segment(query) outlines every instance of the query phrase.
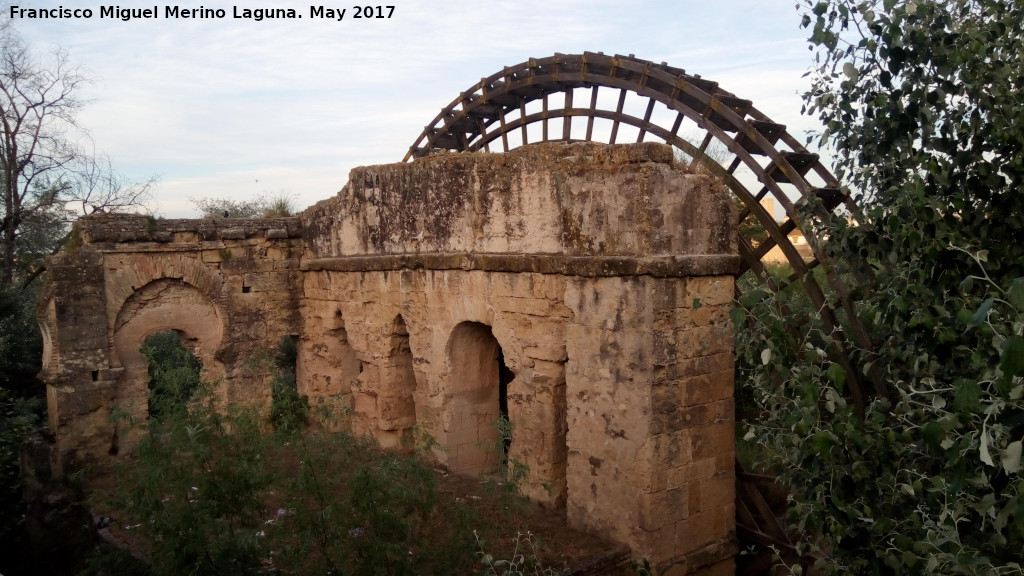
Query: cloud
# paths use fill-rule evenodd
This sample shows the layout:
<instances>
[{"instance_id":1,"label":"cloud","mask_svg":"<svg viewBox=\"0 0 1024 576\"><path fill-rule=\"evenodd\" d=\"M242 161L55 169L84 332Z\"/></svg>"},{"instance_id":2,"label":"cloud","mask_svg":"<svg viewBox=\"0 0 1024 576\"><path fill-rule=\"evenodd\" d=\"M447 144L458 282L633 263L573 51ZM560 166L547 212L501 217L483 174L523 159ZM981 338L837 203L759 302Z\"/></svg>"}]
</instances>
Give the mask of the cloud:
<instances>
[{"instance_id":1,"label":"cloud","mask_svg":"<svg viewBox=\"0 0 1024 576\"><path fill-rule=\"evenodd\" d=\"M157 198L167 215L186 215L189 208L185 195L238 197L286 188L308 203L337 192L353 166L400 161L421 130L450 101L482 77L531 58L586 50L625 53L669 63L716 80L777 120L802 129L809 122L799 116L800 75L806 67L806 50L791 5L759 0L725 0L717 2L566 0L557 3L535 0L392 0L396 8L392 19L330 21L309 19L308 6L298 6L303 20L158 20L19 21L15 23L36 47L61 43L97 80L85 94L93 101L79 119L119 169L136 178L163 175ZM153 6L148 2L120 2L121 7ZM230 16L230 5L206 1L205 7L225 8Z\"/></svg>"}]
</instances>

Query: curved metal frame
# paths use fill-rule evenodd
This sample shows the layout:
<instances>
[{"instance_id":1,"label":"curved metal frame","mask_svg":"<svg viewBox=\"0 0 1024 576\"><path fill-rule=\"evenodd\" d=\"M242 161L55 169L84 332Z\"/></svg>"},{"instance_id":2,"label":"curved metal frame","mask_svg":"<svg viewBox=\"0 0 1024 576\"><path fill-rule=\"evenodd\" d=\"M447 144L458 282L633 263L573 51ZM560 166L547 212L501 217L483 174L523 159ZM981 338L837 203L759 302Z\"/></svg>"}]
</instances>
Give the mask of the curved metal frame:
<instances>
[{"instance_id":1,"label":"curved metal frame","mask_svg":"<svg viewBox=\"0 0 1024 576\"><path fill-rule=\"evenodd\" d=\"M608 143L615 144L620 124L639 128L637 142L659 140L678 148L711 169L745 205L738 222L754 217L766 230L770 238L756 246L740 236L739 249L743 265L740 275L749 271L774 291L793 281L801 282L827 329L834 335L836 360L847 370L850 399L861 408L867 397L861 371L853 366L846 348L846 337L819 283L808 271L827 262L822 245L806 230L814 256L805 262L787 235L799 226L800 216L798 207L782 187L787 185L803 200L820 199L818 216L827 221L839 206L857 215L858 208L826 167L779 124L774 122L747 101L719 88L718 84L664 63L658 64L633 57L589 52L579 55L557 54L549 58L532 59L487 77L452 101L417 138L404 160L426 156L442 150L467 151L489 150L491 144L500 139L503 151L509 151L509 134L520 129L522 143L529 144L527 125L542 123L542 141L571 141L573 119L586 118L586 141L594 141L594 120L600 118L613 122ZM869 336L855 311L847 288L829 271L829 284L835 292L858 346L870 350ZM761 259L777 245L795 272L780 286L767 273ZM629 92L648 100L643 118L622 112ZM659 102L676 114L671 128L651 122L652 113ZM615 111L598 108L598 94L601 89L619 90ZM705 132L699 147L678 132L686 119ZM779 223L759 202L769 194L785 210L785 219ZM761 189L753 192L735 174L741 165L756 177ZM730 156L720 163L706 153L714 139L726 147ZM573 93L580 88L591 90L589 107L574 107ZM549 109L549 94L564 93L564 107ZM561 118L561 138L549 138L549 123ZM527 114L527 103L541 100L542 112ZM822 183L816 186L807 178L811 175Z\"/></svg>"}]
</instances>

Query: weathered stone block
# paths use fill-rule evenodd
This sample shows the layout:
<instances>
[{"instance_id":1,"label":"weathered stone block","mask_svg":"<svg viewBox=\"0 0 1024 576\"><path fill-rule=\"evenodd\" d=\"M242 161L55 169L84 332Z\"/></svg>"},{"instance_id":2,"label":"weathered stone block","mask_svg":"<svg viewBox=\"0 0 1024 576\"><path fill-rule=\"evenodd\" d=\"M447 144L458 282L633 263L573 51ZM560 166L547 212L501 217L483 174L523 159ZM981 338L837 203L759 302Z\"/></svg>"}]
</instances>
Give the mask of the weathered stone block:
<instances>
[{"instance_id":1,"label":"weathered stone block","mask_svg":"<svg viewBox=\"0 0 1024 576\"><path fill-rule=\"evenodd\" d=\"M726 452L735 444L734 431L734 423L730 421L724 421L701 426L693 429L690 434L691 450L695 460L714 457L722 452Z\"/></svg>"},{"instance_id":2,"label":"weathered stone block","mask_svg":"<svg viewBox=\"0 0 1024 576\"><path fill-rule=\"evenodd\" d=\"M689 511L689 498L686 485L652 493L638 493L639 507L639 527L645 530L656 530L668 526L674 526L677 521L688 519Z\"/></svg>"}]
</instances>

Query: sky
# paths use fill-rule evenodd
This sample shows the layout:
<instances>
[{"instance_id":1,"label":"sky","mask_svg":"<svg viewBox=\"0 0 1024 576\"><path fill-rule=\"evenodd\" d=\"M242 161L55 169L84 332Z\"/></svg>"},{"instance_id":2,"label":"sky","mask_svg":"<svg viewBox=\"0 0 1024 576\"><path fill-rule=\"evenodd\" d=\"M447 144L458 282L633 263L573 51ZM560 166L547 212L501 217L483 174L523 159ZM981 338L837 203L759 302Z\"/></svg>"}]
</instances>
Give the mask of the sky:
<instances>
[{"instance_id":1,"label":"sky","mask_svg":"<svg viewBox=\"0 0 1024 576\"><path fill-rule=\"evenodd\" d=\"M93 18L35 19L13 17L15 27L43 61L58 46L92 81L80 93L89 102L77 118L97 147L108 156L116 169L132 180L160 178L149 207L158 215L170 218L199 216L190 198L232 198L287 195L301 208L337 194L355 166L399 162L427 124L456 97L484 77L530 58L587 51L629 55L669 64L717 82L796 134L816 128L815 119L800 116L801 94L810 85L805 74L812 60L794 0L472 0L387 0L391 18L353 19L353 4L321 5L347 11L342 21L309 17L312 3L205 0L203 4L159 4L121 1L118 8L156 8L160 18L122 20L101 17L99 0L23 0L19 8L90 8ZM294 8L303 18L293 20L232 18L247 8ZM225 18L187 19L166 17L166 7L224 9Z\"/></svg>"}]
</instances>

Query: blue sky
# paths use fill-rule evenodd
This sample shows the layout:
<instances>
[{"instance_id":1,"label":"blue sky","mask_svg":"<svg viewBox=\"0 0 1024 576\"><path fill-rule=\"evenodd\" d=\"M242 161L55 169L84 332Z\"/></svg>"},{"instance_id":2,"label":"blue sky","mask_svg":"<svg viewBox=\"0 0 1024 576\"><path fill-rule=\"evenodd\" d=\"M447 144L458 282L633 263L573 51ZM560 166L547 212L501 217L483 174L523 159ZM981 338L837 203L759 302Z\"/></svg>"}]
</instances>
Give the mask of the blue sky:
<instances>
[{"instance_id":1,"label":"blue sky","mask_svg":"<svg viewBox=\"0 0 1024 576\"><path fill-rule=\"evenodd\" d=\"M22 8L87 7L94 11L93 19L38 20L16 19L15 26L40 54L59 44L93 80L83 93L91 101L78 117L98 147L109 155L116 168L133 178L161 177L154 196L153 210L166 217L192 217L197 213L187 198L291 194L302 207L336 194L355 166L398 162L422 130L444 106L479 79L528 58L587 51L628 54L674 65L718 82L724 89L754 101L755 106L796 133L816 127L815 120L800 116L801 95L809 83L802 76L812 60L793 0L645 1L575 0L387 0L396 7L390 19L352 20L350 4L324 5L350 10L342 22L309 19L310 3L215 1L180 6L225 9L225 19L176 20L163 18L165 4L156 4L160 19L126 21L98 18L101 3L66 0L62 2L18 2ZM257 21L231 18L233 8L295 8L303 19ZM121 2L120 7L154 7L152 2Z\"/></svg>"}]
</instances>

